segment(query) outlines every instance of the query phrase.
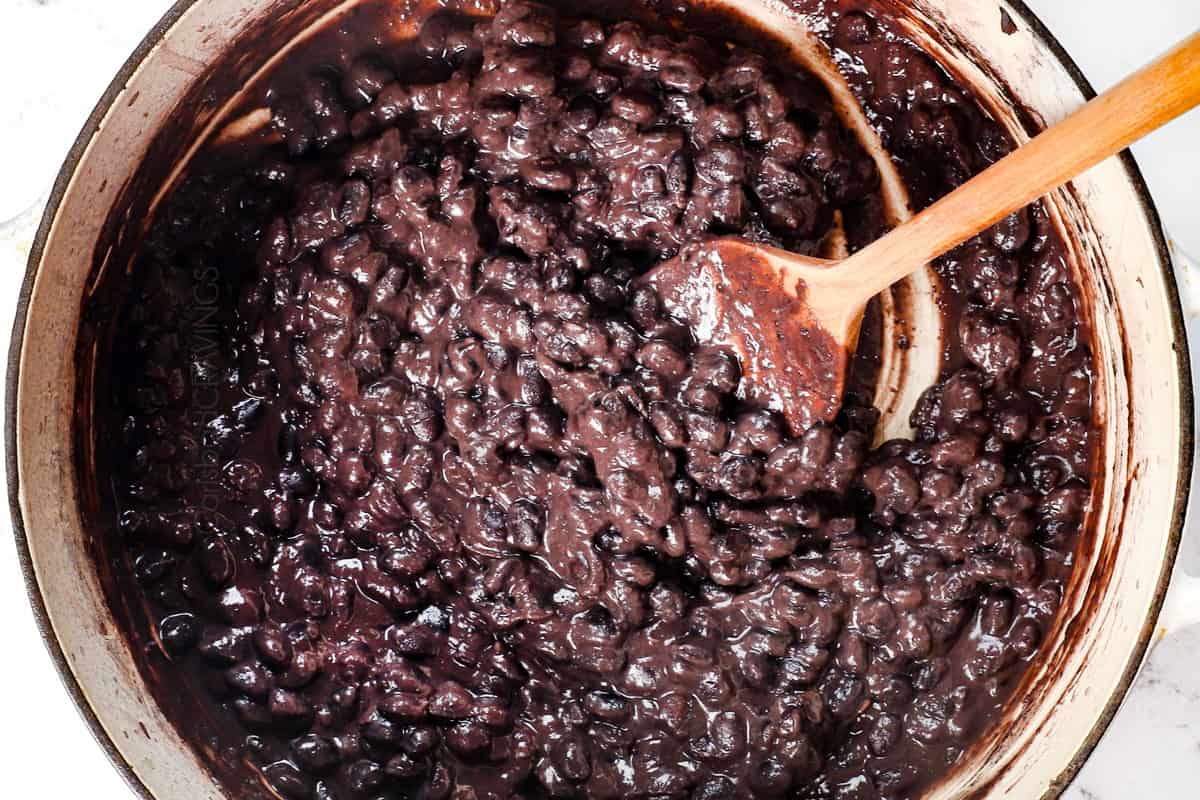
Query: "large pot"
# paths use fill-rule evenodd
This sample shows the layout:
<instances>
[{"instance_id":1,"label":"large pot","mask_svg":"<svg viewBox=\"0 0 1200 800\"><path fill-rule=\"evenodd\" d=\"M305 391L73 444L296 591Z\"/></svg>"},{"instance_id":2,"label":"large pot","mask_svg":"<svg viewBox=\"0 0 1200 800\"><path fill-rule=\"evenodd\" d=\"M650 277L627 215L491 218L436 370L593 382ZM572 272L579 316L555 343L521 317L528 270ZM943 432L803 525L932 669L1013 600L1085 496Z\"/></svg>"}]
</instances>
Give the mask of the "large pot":
<instances>
[{"instance_id":1,"label":"large pot","mask_svg":"<svg viewBox=\"0 0 1200 800\"><path fill-rule=\"evenodd\" d=\"M224 786L211 768L210 755L193 748L162 712L112 611L118 601L96 557L99 523L87 515L98 490L90 459L89 372L94 354L80 334L92 323L80 312L106 271L125 271L127 252L171 172L200 132L217 131L222 106L248 78L338 3L333 0L181 0L143 42L111 85L77 141L59 177L29 262L10 355L7 425L10 501L32 603L64 681L103 746L139 794L164 800L268 796L261 786ZM1098 362L1096 409L1104 425L1102 482L1094 491L1091 533L1084 537L1060 618L999 722L930 796L1040 797L1058 795L1079 768L1117 709L1150 640L1177 550L1192 461L1192 401L1187 346L1169 257L1153 205L1131 158L1112 159L1052 197L1052 209L1075 255ZM1028 138L1025 126L1052 123L1086 100L1092 92L1069 58L1039 22L1016 0L915 0L905 5L908 33L976 92L1018 139ZM887 370L879 398L900 426L912 395L928 383L919 347ZM802 22L781 0L720 0L740 7L812 53ZM893 324L922 325L919 302ZM923 292L919 279L895 303Z\"/></svg>"}]
</instances>

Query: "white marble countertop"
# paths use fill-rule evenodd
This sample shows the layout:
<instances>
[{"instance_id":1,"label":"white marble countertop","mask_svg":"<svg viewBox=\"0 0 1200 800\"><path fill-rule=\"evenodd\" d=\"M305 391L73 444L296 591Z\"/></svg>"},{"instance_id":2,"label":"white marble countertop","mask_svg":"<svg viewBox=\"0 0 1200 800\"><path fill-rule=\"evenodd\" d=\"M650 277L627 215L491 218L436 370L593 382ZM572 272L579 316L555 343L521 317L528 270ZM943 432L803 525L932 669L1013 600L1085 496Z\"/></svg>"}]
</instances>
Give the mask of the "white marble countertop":
<instances>
[{"instance_id":1,"label":"white marble countertop","mask_svg":"<svg viewBox=\"0 0 1200 800\"><path fill-rule=\"evenodd\" d=\"M126 56L170 4L170 0L4 0L0 16L0 73L4 92L0 101L0 177L0 344L0 352L6 352L12 314L33 230L59 164L94 103ZM62 689L34 625L18 573L7 514L0 523L0 611L6 623L6 657L0 670L6 684L5 710L10 722L0 726L0 760L6 767L5 784L10 796L126 798L132 795L93 742ZM1106 736L1066 795L1069 800L1111 800L1197 797L1200 772L1200 627L1172 631L1156 646ZM1101 90L1191 31L1200 29L1200 3L1195 0L1140 0L1137 17L1128 15L1129 0L1027 0ZM1185 251L1200 255L1200 205L1194 198L1200 179L1200 113L1194 113L1134 148L1168 229ZM1179 568L1200 575L1200 530L1189 530ZM1189 322L1194 362L1200 349L1200 321ZM1173 589L1167 603L1179 602Z\"/></svg>"}]
</instances>

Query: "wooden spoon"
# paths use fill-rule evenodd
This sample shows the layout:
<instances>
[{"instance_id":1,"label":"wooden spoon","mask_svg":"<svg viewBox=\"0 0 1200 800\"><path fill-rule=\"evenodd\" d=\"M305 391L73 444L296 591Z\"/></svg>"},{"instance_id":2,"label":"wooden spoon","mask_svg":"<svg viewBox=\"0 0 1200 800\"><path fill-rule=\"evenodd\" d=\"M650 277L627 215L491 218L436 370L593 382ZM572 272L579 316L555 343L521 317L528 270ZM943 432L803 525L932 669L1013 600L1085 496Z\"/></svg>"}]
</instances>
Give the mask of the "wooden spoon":
<instances>
[{"instance_id":1,"label":"wooden spoon","mask_svg":"<svg viewBox=\"0 0 1200 800\"><path fill-rule=\"evenodd\" d=\"M740 358L748 397L782 413L796 435L817 422L831 420L841 405L849 353L854 350L866 305L876 295L929 262L1200 103L1200 35L1196 33L1171 52L1097 98L870 245L841 262L807 257L734 238L719 238L689 245L676 257L653 269L644 280L656 288L669 312L690 321L700 342L732 348Z\"/></svg>"}]
</instances>

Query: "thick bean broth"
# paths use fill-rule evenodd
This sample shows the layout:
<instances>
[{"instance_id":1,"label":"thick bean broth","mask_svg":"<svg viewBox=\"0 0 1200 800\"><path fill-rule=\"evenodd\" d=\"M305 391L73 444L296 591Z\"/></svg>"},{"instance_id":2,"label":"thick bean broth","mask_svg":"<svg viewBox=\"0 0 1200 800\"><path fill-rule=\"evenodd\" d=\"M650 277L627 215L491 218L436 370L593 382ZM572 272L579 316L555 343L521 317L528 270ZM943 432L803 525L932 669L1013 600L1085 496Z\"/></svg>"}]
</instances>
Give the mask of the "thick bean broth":
<instances>
[{"instance_id":1,"label":"thick bean broth","mask_svg":"<svg viewBox=\"0 0 1200 800\"><path fill-rule=\"evenodd\" d=\"M140 255L112 351L112 397L101 402L120 536L112 551L132 574L154 621L147 658L169 681L181 727L215 755L288 798L727 797L912 798L958 759L1006 700L1056 614L1087 504L1092 447L1091 358L1064 249L1040 207L1018 213L937 263L951 332L942 376L913 413L913 438L874 445L870 336L857 354L859 382L835 422L792 437L777 415L745 402L737 360L698 341L637 278L689 240L728 233L812 254L841 219L853 246L883 230L876 165L839 120L822 85L772 47L756 50L668 25L573 16L527 2L508 2L483 19L448 9L425 19L414 42L385 45L372 32L396 11L375 4L298 49L254 96L271 110L265 130L206 149L165 204ZM929 59L870 14L831 10L827 36L920 205L937 197L1009 150L1007 137Z\"/></svg>"}]
</instances>

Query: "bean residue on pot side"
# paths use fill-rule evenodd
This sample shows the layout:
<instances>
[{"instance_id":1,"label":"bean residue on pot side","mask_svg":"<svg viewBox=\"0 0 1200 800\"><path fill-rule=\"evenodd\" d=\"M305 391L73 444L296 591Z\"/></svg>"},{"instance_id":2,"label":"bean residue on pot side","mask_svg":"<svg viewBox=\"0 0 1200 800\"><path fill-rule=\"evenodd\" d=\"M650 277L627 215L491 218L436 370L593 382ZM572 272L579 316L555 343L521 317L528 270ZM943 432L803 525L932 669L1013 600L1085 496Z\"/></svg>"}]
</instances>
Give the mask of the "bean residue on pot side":
<instances>
[{"instance_id":1,"label":"bean residue on pot side","mask_svg":"<svg viewBox=\"0 0 1200 800\"><path fill-rule=\"evenodd\" d=\"M854 391L835 421L792 436L778 415L747 401L736 358L700 344L637 277L697 237L734 234L811 254L840 216L859 244L882 229L876 165L836 116L822 84L784 57L649 21L597 20L515 0L480 18L446 8L425 19L415 41L381 46L352 25L291 57L263 95L273 119L259 138L206 151L160 213L142 250L113 345L109 440L120 539L112 551L127 563L153 615L154 658L203 716L224 721L212 746L287 800L418 798L913 798L958 760L1006 700L1055 618L1087 506L1092 452L1091 359L1063 246L1040 207L1017 213L938 263L952 330L942 375L913 413L914 438L872 445L878 414ZM1008 140L930 60L866 12L837 11L828 36L920 205L929 202L1007 151Z\"/></svg>"}]
</instances>

